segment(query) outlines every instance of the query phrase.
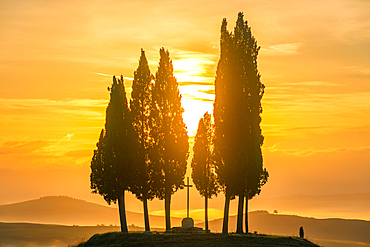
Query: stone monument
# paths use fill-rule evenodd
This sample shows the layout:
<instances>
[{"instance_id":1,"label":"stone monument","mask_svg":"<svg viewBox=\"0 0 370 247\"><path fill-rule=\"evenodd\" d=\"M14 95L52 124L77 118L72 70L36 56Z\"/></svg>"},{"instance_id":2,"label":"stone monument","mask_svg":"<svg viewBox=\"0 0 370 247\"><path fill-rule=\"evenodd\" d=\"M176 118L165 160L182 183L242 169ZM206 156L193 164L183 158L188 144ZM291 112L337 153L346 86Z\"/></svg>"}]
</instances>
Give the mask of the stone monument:
<instances>
[{"instance_id":1,"label":"stone monument","mask_svg":"<svg viewBox=\"0 0 370 247\"><path fill-rule=\"evenodd\" d=\"M189 177L187 177L187 184L185 184L185 187L187 187L187 218L184 218L182 221L182 226L183 228L187 228L194 227L194 221L193 219L189 217L189 198L190 200L189 193L189 188L193 186L191 185L190 185L189 181Z\"/></svg>"},{"instance_id":2,"label":"stone monument","mask_svg":"<svg viewBox=\"0 0 370 247\"><path fill-rule=\"evenodd\" d=\"M187 187L187 217L182 220L182 227L174 227L172 228L172 232L185 233L200 233L205 232L202 228L196 227L194 227L194 221L193 219L189 217L189 198L190 200L189 193L190 193L189 188L193 186L189 184L189 177L187 177L187 184L185 184L185 187Z\"/></svg>"}]
</instances>

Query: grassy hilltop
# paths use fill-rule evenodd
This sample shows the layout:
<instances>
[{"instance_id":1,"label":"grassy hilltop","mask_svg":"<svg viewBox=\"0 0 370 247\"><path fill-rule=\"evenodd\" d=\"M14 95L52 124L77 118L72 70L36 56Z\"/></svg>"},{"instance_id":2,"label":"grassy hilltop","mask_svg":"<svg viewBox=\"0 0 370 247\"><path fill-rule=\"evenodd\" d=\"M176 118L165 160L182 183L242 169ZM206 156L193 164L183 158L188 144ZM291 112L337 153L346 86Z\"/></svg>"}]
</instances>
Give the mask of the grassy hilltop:
<instances>
[{"instance_id":1,"label":"grassy hilltop","mask_svg":"<svg viewBox=\"0 0 370 247\"><path fill-rule=\"evenodd\" d=\"M166 246L185 247L189 246L194 247L206 247L217 246L224 247L243 246L254 247L277 246L305 246L310 247L319 246L304 239L296 237L275 236L271 235L247 234L239 235L241 234L235 234L225 235L217 233L205 234L175 234L155 233L151 234L145 233L128 233L128 234L117 232L109 232L111 233L97 234L92 237L86 242L79 244L78 247L94 247L101 246L99 247L138 246Z\"/></svg>"}]
</instances>

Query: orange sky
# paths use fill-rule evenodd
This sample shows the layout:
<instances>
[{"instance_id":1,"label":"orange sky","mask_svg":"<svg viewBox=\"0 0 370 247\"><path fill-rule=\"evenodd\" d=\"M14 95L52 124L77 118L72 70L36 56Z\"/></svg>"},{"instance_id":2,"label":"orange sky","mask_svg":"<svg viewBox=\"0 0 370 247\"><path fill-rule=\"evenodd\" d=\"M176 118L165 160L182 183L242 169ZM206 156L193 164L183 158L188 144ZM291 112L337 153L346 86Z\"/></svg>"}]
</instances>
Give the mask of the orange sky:
<instances>
[{"instance_id":1,"label":"orange sky","mask_svg":"<svg viewBox=\"0 0 370 247\"><path fill-rule=\"evenodd\" d=\"M49 195L65 195L105 204L100 196L91 194L89 186L90 160L105 119L105 111L109 98L107 88L112 82L112 75L123 75L129 93L134 71L137 67L141 47L146 51L152 73L156 71L160 46L169 49L183 97L184 117L190 135L194 136L198 121L205 111L212 112L213 84L219 52L219 31L222 18L228 18L230 31L233 27L238 12L242 10L261 48L258 64L266 90L263 102L262 126L265 142L263 148L264 164L270 173L270 178L260 197L274 197L298 194L332 194L370 192L370 2L365 0L277 1L250 1L242 0L220 1L48 1L44 0L24 1L4 1L0 2L0 188L0 204L17 202ZM185 209L185 193L181 191L175 195L172 206L176 210ZM127 210L136 211L140 204L133 197L129 197ZM211 205L215 212L222 209L223 196L221 194ZM164 203L156 200L149 205L152 211L161 211ZM200 200L193 187L193 200Z\"/></svg>"}]
</instances>

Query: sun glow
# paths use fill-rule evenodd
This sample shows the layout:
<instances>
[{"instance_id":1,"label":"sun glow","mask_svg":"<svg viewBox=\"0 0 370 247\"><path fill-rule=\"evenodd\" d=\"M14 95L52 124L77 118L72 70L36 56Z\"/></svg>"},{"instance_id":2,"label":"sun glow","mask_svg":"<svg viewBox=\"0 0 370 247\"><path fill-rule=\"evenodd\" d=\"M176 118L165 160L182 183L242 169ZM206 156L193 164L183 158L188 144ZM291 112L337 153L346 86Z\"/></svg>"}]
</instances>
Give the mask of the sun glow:
<instances>
[{"instance_id":1,"label":"sun glow","mask_svg":"<svg viewBox=\"0 0 370 247\"><path fill-rule=\"evenodd\" d=\"M214 62L200 58L185 58L179 60L173 61L174 70L174 74L178 81L181 82L209 82L213 80L213 77L208 77L206 76L207 72L207 68L206 67L214 64Z\"/></svg>"},{"instance_id":2,"label":"sun glow","mask_svg":"<svg viewBox=\"0 0 370 247\"><path fill-rule=\"evenodd\" d=\"M193 138L196 134L197 129L199 120L203 117L204 113L208 111L209 113L213 113L213 105L214 95L205 92L209 91L213 91L214 88L213 85L209 85L186 85L180 86L180 91L182 95L182 105L185 111L183 115L184 122L187 125L188 135Z\"/></svg>"},{"instance_id":3,"label":"sun glow","mask_svg":"<svg viewBox=\"0 0 370 247\"><path fill-rule=\"evenodd\" d=\"M214 93L214 72L217 58L213 55L201 53L175 50L173 53L173 59L174 75L179 83L179 89L182 95L182 105L185 111L183 115L184 120L187 126L188 134L191 138L195 136L197 129L199 120L204 114L206 112L212 113L213 109Z\"/></svg>"}]
</instances>

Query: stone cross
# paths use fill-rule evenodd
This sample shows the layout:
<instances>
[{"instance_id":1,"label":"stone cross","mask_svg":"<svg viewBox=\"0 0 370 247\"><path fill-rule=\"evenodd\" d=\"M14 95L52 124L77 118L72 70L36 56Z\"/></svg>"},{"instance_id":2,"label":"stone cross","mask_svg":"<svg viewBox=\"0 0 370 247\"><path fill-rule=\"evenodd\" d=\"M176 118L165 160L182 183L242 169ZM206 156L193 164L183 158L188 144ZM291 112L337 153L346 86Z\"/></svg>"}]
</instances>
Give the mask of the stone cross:
<instances>
[{"instance_id":1,"label":"stone cross","mask_svg":"<svg viewBox=\"0 0 370 247\"><path fill-rule=\"evenodd\" d=\"M189 184L189 177L187 177L187 184L185 184L185 187L187 187L187 218L189 218L189 188L193 186Z\"/></svg>"}]
</instances>

